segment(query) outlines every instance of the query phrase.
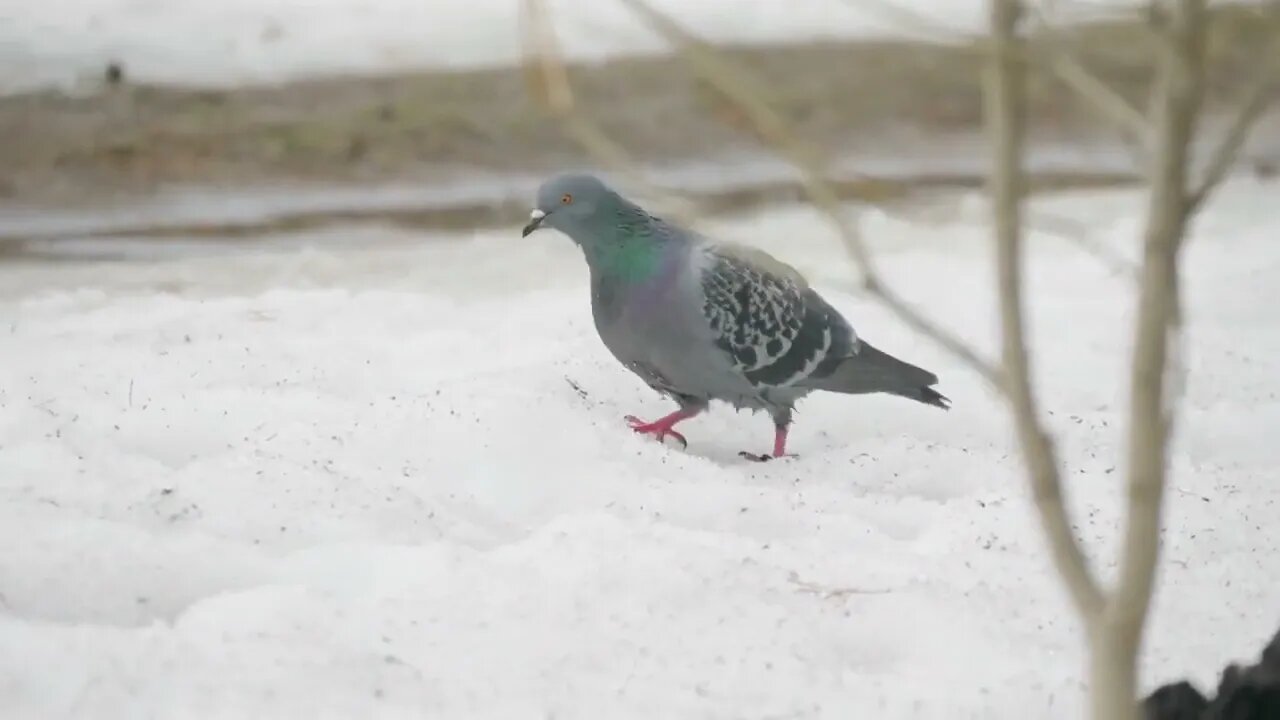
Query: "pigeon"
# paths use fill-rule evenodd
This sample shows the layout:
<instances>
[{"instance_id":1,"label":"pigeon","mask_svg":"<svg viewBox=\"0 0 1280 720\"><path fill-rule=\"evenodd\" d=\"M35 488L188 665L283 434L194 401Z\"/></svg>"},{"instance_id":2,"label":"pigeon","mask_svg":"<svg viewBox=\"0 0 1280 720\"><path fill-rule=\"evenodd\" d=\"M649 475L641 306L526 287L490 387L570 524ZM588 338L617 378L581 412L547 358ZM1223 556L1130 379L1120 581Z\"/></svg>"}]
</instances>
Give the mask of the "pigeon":
<instances>
[{"instance_id":1,"label":"pigeon","mask_svg":"<svg viewBox=\"0 0 1280 720\"><path fill-rule=\"evenodd\" d=\"M738 453L746 459L760 461L787 456L786 441L797 401L816 390L846 394L888 393L946 410L952 402L931 387L939 383L936 374L888 355L857 335L847 320L812 287L798 271L761 250L746 245L716 241L651 214L592 174L564 173L545 180L536 191L536 204L521 236L548 228L560 231L580 248L588 265L593 320L600 339L614 357L652 389L676 402L676 411L648 423L630 415L624 418L634 431L663 440L669 436L687 448L687 439L673 427L707 410L712 400L772 416L775 432L772 454Z\"/></svg>"}]
</instances>

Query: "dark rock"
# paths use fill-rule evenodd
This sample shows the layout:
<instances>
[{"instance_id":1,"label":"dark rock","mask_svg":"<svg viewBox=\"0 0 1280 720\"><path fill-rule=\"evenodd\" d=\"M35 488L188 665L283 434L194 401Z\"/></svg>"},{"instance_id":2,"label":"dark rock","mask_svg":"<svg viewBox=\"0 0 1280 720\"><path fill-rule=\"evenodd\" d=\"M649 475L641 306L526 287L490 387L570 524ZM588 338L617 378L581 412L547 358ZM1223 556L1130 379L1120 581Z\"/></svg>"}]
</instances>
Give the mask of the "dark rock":
<instances>
[{"instance_id":1,"label":"dark rock","mask_svg":"<svg viewBox=\"0 0 1280 720\"><path fill-rule=\"evenodd\" d=\"M1202 712L1209 707L1209 701L1193 686L1189 682L1183 681L1166 685L1153 692L1143 703L1144 717L1148 720L1200 720Z\"/></svg>"},{"instance_id":2,"label":"dark rock","mask_svg":"<svg viewBox=\"0 0 1280 720\"><path fill-rule=\"evenodd\" d=\"M1257 664L1243 668L1232 663L1223 671L1215 698L1210 702L1186 681L1165 685L1154 692L1142 703L1147 720L1280 720L1280 632L1276 632Z\"/></svg>"}]
</instances>

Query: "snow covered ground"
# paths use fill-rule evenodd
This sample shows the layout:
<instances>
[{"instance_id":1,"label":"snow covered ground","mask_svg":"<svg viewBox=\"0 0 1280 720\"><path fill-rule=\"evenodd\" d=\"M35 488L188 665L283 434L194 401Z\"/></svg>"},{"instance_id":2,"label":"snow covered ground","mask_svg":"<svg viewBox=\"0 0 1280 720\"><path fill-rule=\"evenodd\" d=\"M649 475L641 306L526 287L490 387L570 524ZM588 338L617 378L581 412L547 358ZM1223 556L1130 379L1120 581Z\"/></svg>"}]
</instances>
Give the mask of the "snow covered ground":
<instances>
[{"instance_id":1,"label":"snow covered ground","mask_svg":"<svg viewBox=\"0 0 1280 720\"><path fill-rule=\"evenodd\" d=\"M621 415L655 416L667 407L607 356L590 325L582 262L565 238L508 232L426 237L359 226L279 240L256 249L186 246L186 252L123 261L7 262L0 266L0 572L0 716L7 718L235 717L628 718L1079 718L1082 658L1075 625L1045 558L1002 407L969 371L844 289L847 265L827 230L808 210L790 209L707 225L714 233L760 244L796 263L879 346L936 370L956 407L949 413L891 398L815 397L801 406L789 461L753 465L735 454L768 447L768 420L722 409L686 424L687 452L633 436ZM1225 661L1251 657L1280 622L1279 323L1280 222L1272 186L1236 183L1210 208L1186 257L1191 375L1173 465L1164 562L1143 677L1149 686L1185 675L1207 684ZM1129 282L1071 244L1037 235L1031 286L1041 382L1061 441L1080 534L1108 565L1116 538ZM890 275L911 298L988 350L996 344L984 227L971 213L938 227L871 215L864 221ZM1098 243L1131 242L1139 206L1133 194L1111 192L1043 200L1042 211L1090 220Z\"/></svg>"},{"instance_id":2,"label":"snow covered ground","mask_svg":"<svg viewBox=\"0 0 1280 720\"><path fill-rule=\"evenodd\" d=\"M522 56L522 0L129 0L0 0L0 93L51 85L69 87L87 78L100 78L107 61L121 61L133 79L155 82L220 86L277 81L320 74L382 72L407 68L461 68L516 63ZM747 42L898 35L936 38L951 31L970 32L982 25L985 0L654 0L650 3L708 39ZM572 58L592 59L665 50L665 44L639 22L619 0L547 0L565 53ZM1117 6L1134 4L1129 0L1058 0L1050 5L1064 19L1077 19Z\"/></svg>"}]
</instances>

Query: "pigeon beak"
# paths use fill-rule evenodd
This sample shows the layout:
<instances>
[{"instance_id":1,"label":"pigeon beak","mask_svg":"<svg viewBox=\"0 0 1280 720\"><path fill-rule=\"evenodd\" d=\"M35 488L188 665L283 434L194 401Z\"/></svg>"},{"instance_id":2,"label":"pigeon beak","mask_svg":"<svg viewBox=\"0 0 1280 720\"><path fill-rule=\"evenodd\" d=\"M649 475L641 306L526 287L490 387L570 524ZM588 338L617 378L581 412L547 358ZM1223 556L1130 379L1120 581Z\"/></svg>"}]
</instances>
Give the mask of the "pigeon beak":
<instances>
[{"instance_id":1,"label":"pigeon beak","mask_svg":"<svg viewBox=\"0 0 1280 720\"><path fill-rule=\"evenodd\" d=\"M530 221L524 227L522 231L522 237L526 237L539 228L546 216L545 212L539 209L534 209L530 215Z\"/></svg>"}]
</instances>

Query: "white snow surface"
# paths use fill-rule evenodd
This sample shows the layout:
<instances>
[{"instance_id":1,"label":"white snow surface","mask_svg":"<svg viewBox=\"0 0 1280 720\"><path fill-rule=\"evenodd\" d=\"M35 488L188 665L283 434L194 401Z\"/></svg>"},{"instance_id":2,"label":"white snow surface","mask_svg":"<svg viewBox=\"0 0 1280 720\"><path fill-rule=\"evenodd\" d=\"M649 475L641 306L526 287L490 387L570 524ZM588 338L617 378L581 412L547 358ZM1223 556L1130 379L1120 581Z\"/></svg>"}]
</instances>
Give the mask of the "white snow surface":
<instances>
[{"instance_id":1,"label":"white snow surface","mask_svg":"<svg viewBox=\"0 0 1280 720\"><path fill-rule=\"evenodd\" d=\"M318 75L377 73L408 68L465 68L514 64L523 58L526 34L522 22L523 0L147 0L0 0L0 93L52 86L69 88L101 76L108 61L122 62L130 78L141 81L214 87L276 82ZM768 42L897 35L941 39L976 30L984 24L985 0L651 0L650 4L706 39L719 41ZM566 58L596 60L627 54L666 52L667 45L618 0L545 0ZM1048 4L1057 15L1071 21L1133 4L1132 0L1059 0Z\"/></svg>"},{"instance_id":2,"label":"white snow surface","mask_svg":"<svg viewBox=\"0 0 1280 720\"><path fill-rule=\"evenodd\" d=\"M509 231L433 236L356 226L273 241L125 260L8 261L0 267L0 647L0 718L423 718L1080 718L1083 643L1048 562L1003 407L972 373L849 288L849 264L826 226L809 210L793 207L705 225L714 235L758 244L794 263L879 347L935 370L956 406L949 413L891 397L816 396L802 403L790 444L796 459L754 465L735 453L769 448L768 418L718 408L681 426L691 441L685 452L633 435L620 418L664 414L670 407L609 358L593 332L581 257L563 236ZM1206 686L1226 661L1252 659L1280 621L1279 384L1280 228L1273 185L1230 184L1199 223L1184 260L1188 381L1174 449L1158 592L1142 670L1146 687L1187 676ZM1059 442L1078 533L1110 579L1118 534L1131 282L1066 240L1035 234L1029 281L1038 380ZM990 352L996 345L988 233L977 211L935 225L871 214L862 221L889 277L911 301ZM1040 211L1088 220L1092 240L1133 253L1141 205L1134 193L1087 193L1040 201Z\"/></svg>"}]
</instances>

